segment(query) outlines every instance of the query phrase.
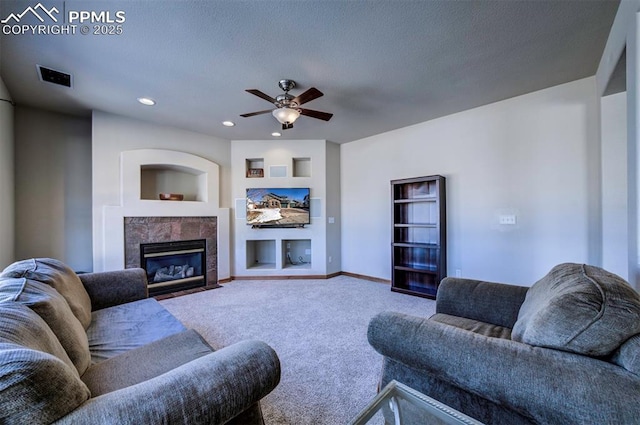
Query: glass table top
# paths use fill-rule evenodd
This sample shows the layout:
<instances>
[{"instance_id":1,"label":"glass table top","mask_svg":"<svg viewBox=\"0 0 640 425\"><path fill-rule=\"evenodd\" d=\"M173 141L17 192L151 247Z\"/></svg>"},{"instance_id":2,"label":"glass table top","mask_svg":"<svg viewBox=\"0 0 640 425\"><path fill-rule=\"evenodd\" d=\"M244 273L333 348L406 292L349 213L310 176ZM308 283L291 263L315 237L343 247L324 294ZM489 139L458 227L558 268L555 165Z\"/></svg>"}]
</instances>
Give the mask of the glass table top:
<instances>
[{"instance_id":1,"label":"glass table top","mask_svg":"<svg viewBox=\"0 0 640 425\"><path fill-rule=\"evenodd\" d=\"M483 425L482 423L456 410L409 387L394 380L389 383L351 423L351 425L376 425L380 424L401 425Z\"/></svg>"}]
</instances>

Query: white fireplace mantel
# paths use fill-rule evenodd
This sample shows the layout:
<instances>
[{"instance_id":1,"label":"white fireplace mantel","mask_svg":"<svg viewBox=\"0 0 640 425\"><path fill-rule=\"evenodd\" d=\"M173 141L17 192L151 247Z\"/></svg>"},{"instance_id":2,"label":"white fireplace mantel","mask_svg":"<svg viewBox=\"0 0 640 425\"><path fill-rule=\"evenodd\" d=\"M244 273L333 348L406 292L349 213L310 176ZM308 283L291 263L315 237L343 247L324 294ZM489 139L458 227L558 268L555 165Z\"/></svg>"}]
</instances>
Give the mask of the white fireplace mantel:
<instances>
[{"instance_id":1,"label":"white fireplace mantel","mask_svg":"<svg viewBox=\"0 0 640 425\"><path fill-rule=\"evenodd\" d=\"M230 212L228 208L219 208L219 165L202 157L183 152L157 149L138 149L120 152L120 205L103 205L103 222L101 228L103 244L102 258L94 258L94 270L101 271L122 269L125 263L124 242L124 217L217 217L217 257L218 279L222 280L230 278ZM187 176L181 187L191 193L191 200L179 201L163 201L144 196L146 184L154 188L170 187L181 182L171 181L180 179L182 174ZM157 180L152 183L144 180Z\"/></svg>"}]
</instances>

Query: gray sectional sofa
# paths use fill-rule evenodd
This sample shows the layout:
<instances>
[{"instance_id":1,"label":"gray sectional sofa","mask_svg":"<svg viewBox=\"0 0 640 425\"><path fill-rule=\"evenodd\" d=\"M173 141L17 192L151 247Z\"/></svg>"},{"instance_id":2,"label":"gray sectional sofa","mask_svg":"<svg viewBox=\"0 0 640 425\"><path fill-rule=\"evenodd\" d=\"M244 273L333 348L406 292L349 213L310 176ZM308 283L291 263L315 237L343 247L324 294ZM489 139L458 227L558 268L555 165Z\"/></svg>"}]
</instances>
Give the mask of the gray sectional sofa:
<instances>
[{"instance_id":1,"label":"gray sectional sofa","mask_svg":"<svg viewBox=\"0 0 640 425\"><path fill-rule=\"evenodd\" d=\"M429 318L386 312L372 318L368 332L369 343L384 357L380 386L395 379L464 413L487 424L594 424L640 424L640 296L623 279L600 268L581 264L559 264L530 288L458 278L445 278L439 287L436 303L436 314Z\"/></svg>"},{"instance_id":2,"label":"gray sectional sofa","mask_svg":"<svg viewBox=\"0 0 640 425\"><path fill-rule=\"evenodd\" d=\"M77 275L62 262L52 259L29 259L12 264L0 274L0 423L7 424L258 424L264 423L258 402L276 387L280 378L280 364L276 353L266 344L256 340L243 341L216 351L194 330L188 330L154 299L147 298L146 274L140 269Z\"/></svg>"}]
</instances>

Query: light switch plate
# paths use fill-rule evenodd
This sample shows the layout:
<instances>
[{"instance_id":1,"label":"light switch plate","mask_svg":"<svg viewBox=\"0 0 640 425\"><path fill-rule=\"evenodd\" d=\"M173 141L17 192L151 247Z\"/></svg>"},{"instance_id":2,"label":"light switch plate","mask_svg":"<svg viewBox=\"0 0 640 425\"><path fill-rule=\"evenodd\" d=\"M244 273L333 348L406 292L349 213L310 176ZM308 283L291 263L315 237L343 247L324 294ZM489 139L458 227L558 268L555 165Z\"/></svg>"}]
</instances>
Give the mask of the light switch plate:
<instances>
[{"instance_id":1,"label":"light switch plate","mask_svg":"<svg viewBox=\"0 0 640 425\"><path fill-rule=\"evenodd\" d=\"M517 221L516 215L512 214L504 214L499 216L499 224L504 225L515 225Z\"/></svg>"}]
</instances>

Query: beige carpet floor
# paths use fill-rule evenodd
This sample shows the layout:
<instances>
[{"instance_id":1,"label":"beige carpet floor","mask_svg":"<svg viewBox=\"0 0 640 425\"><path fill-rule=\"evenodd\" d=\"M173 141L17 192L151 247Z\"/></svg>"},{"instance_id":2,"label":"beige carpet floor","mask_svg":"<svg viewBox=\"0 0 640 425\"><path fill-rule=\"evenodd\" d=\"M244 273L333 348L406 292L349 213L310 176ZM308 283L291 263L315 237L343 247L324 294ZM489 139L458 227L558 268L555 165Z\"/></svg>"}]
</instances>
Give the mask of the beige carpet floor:
<instances>
[{"instance_id":1,"label":"beige carpet floor","mask_svg":"<svg viewBox=\"0 0 640 425\"><path fill-rule=\"evenodd\" d=\"M370 347L367 341L367 327L370 319L379 312L389 310L428 317L435 312L435 302L424 298L391 292L389 285L345 276L339 276L328 280L267 280L235 281L225 284L222 288L160 301L163 305L189 328L197 329L214 348L224 347L244 339L259 339L271 345L279 355L282 368L281 382L275 390L261 402L267 425L331 425L346 424L361 411L375 395L381 364L381 356Z\"/></svg>"}]
</instances>

